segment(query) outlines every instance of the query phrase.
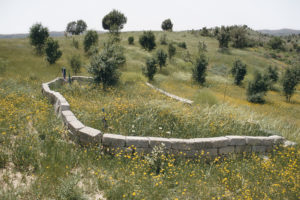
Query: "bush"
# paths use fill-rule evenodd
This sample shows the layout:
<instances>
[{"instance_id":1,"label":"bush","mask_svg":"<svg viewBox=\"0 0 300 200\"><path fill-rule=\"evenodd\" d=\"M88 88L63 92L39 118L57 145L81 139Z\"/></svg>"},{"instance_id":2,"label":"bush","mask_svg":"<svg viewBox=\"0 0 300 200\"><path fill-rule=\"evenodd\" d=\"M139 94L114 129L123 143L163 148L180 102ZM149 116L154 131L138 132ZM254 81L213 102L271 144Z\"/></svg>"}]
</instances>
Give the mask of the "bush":
<instances>
[{"instance_id":1,"label":"bush","mask_svg":"<svg viewBox=\"0 0 300 200\"><path fill-rule=\"evenodd\" d=\"M69 61L69 63L73 72L75 75L80 72L82 63L80 57L80 55L73 55Z\"/></svg>"},{"instance_id":2,"label":"bush","mask_svg":"<svg viewBox=\"0 0 300 200\"><path fill-rule=\"evenodd\" d=\"M176 53L176 48L171 42L168 46L168 51L169 59L171 59Z\"/></svg>"},{"instance_id":3,"label":"bush","mask_svg":"<svg viewBox=\"0 0 300 200\"><path fill-rule=\"evenodd\" d=\"M167 45L167 36L168 35L164 34L160 37L160 44L163 45Z\"/></svg>"},{"instance_id":4,"label":"bush","mask_svg":"<svg viewBox=\"0 0 300 200\"><path fill-rule=\"evenodd\" d=\"M172 31L173 25L170 19L167 19L163 21L161 26L162 30L167 31Z\"/></svg>"},{"instance_id":5,"label":"bush","mask_svg":"<svg viewBox=\"0 0 300 200\"><path fill-rule=\"evenodd\" d=\"M181 48L186 49L187 47L185 42L180 42L176 45Z\"/></svg>"},{"instance_id":6,"label":"bush","mask_svg":"<svg viewBox=\"0 0 300 200\"><path fill-rule=\"evenodd\" d=\"M87 52L88 52L91 47L92 46L97 44L98 42L98 36L97 32L93 30L89 30L89 32L88 30L84 37L84 51Z\"/></svg>"},{"instance_id":7,"label":"bush","mask_svg":"<svg viewBox=\"0 0 300 200\"><path fill-rule=\"evenodd\" d=\"M200 35L203 36L210 36L208 29L205 27L203 27L200 32Z\"/></svg>"},{"instance_id":8,"label":"bush","mask_svg":"<svg viewBox=\"0 0 300 200\"><path fill-rule=\"evenodd\" d=\"M269 80L270 84L273 84L277 82L279 77L278 72L278 68L276 67L269 66L266 71L266 78Z\"/></svg>"},{"instance_id":9,"label":"bush","mask_svg":"<svg viewBox=\"0 0 300 200\"><path fill-rule=\"evenodd\" d=\"M192 78L197 82L201 84L204 84L205 82L207 66L208 66L208 61L205 55L203 54L201 54L194 64L194 68L192 70Z\"/></svg>"},{"instance_id":10,"label":"bush","mask_svg":"<svg viewBox=\"0 0 300 200\"><path fill-rule=\"evenodd\" d=\"M236 85L240 85L245 76L247 72L246 68L246 64L242 63L242 61L240 60L236 60L233 64L233 66L231 70L231 73L234 77L234 82Z\"/></svg>"},{"instance_id":11,"label":"bush","mask_svg":"<svg viewBox=\"0 0 300 200\"><path fill-rule=\"evenodd\" d=\"M57 40L53 40L52 38L48 38L46 44L45 53L46 51L46 59L50 64L54 64L62 55L62 51L59 50L59 45Z\"/></svg>"},{"instance_id":12,"label":"bush","mask_svg":"<svg viewBox=\"0 0 300 200\"><path fill-rule=\"evenodd\" d=\"M135 37L132 36L128 37L128 43L129 45L133 45L134 43L134 38Z\"/></svg>"},{"instance_id":13,"label":"bush","mask_svg":"<svg viewBox=\"0 0 300 200\"><path fill-rule=\"evenodd\" d=\"M227 27L222 26L217 38L217 39L219 42L219 48L228 48L228 44L230 40L230 35L229 28Z\"/></svg>"},{"instance_id":14,"label":"bush","mask_svg":"<svg viewBox=\"0 0 300 200\"><path fill-rule=\"evenodd\" d=\"M36 52L38 55L42 55L43 53L43 49L46 41L49 36L49 33L48 28L42 26L42 24L38 23L36 24L35 24L30 28L29 35L30 44L35 47Z\"/></svg>"},{"instance_id":15,"label":"bush","mask_svg":"<svg viewBox=\"0 0 300 200\"><path fill-rule=\"evenodd\" d=\"M114 44L105 44L104 49L98 54L96 54L92 56L88 70L93 76L94 82L97 84L103 83L103 89L106 90L107 86L115 85L118 82L120 75L118 68L126 62L125 56L124 56L122 47L118 45Z\"/></svg>"},{"instance_id":16,"label":"bush","mask_svg":"<svg viewBox=\"0 0 300 200\"><path fill-rule=\"evenodd\" d=\"M167 54L164 50L160 49L156 52L156 57L158 64L160 67L161 70L162 66L166 66L166 60L168 55Z\"/></svg>"},{"instance_id":17,"label":"bush","mask_svg":"<svg viewBox=\"0 0 300 200\"><path fill-rule=\"evenodd\" d=\"M156 45L155 40L155 36L152 31L144 31L143 35L140 36L139 41L140 45L145 49L149 51L153 50L154 49Z\"/></svg>"},{"instance_id":18,"label":"bush","mask_svg":"<svg viewBox=\"0 0 300 200\"><path fill-rule=\"evenodd\" d=\"M241 26L236 26L232 28L231 33L232 43L233 41L233 47L238 48L242 48L247 47L248 43L247 34L247 29L246 31L245 27Z\"/></svg>"},{"instance_id":19,"label":"bush","mask_svg":"<svg viewBox=\"0 0 300 200\"><path fill-rule=\"evenodd\" d=\"M297 85L299 81L299 77L296 76L299 75L296 70L296 69L291 68L287 68L285 71L285 72L282 79L283 92L286 98L286 101L289 102L290 102L290 100L295 91Z\"/></svg>"},{"instance_id":20,"label":"bush","mask_svg":"<svg viewBox=\"0 0 300 200\"><path fill-rule=\"evenodd\" d=\"M272 49L277 50L275 49L280 50L284 50L284 41L279 37L273 37L268 43L268 44Z\"/></svg>"},{"instance_id":21,"label":"bush","mask_svg":"<svg viewBox=\"0 0 300 200\"><path fill-rule=\"evenodd\" d=\"M154 79L153 78L156 72L157 72L157 69L156 64L157 66L156 59L154 58L147 58L146 63L146 67L143 68L143 73L147 78L148 76L148 80L150 81Z\"/></svg>"},{"instance_id":22,"label":"bush","mask_svg":"<svg viewBox=\"0 0 300 200\"><path fill-rule=\"evenodd\" d=\"M256 72L254 76L254 79L250 82L249 82L246 93L248 101L254 103L263 103L265 102L264 95L265 97L267 90L268 92L268 83L267 81L260 73Z\"/></svg>"},{"instance_id":23,"label":"bush","mask_svg":"<svg viewBox=\"0 0 300 200\"><path fill-rule=\"evenodd\" d=\"M198 44L198 53L201 54L205 52L207 52L207 46L204 41L202 42L199 41Z\"/></svg>"}]
</instances>

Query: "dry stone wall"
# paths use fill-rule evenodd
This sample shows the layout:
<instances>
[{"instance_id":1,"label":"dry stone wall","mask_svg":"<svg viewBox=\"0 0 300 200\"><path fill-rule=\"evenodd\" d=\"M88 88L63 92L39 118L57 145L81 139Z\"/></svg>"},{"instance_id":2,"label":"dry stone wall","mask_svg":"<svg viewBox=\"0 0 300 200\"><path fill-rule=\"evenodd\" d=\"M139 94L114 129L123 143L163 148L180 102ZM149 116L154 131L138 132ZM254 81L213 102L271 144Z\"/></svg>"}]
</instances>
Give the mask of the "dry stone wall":
<instances>
[{"instance_id":1,"label":"dry stone wall","mask_svg":"<svg viewBox=\"0 0 300 200\"><path fill-rule=\"evenodd\" d=\"M130 149L134 149L134 151L142 153L150 153L153 148L154 147L163 143L165 146L166 152L176 155L182 155L186 157L193 157L202 154L213 156L228 154L232 153L255 152L263 153L272 151L273 148L286 141L283 137L276 135L266 137L242 136L229 136L206 138L196 138L188 139L170 138L152 137L130 136L125 136L116 134L104 133L104 134L99 130L86 126L78 120L70 108L69 104L61 94L50 89L50 87L58 86L66 82L61 78L57 78L49 82L42 84L42 92L50 101L53 105L56 113L62 120L65 126L67 127L71 137L72 138L80 143L85 145L90 144L99 144L108 149L124 151ZM89 81L93 79L91 77L77 76L73 76L71 80L84 81ZM173 98L174 96L178 100L191 104L193 102L168 93L166 94ZM150 84L146 84L151 87L156 88Z\"/></svg>"}]
</instances>

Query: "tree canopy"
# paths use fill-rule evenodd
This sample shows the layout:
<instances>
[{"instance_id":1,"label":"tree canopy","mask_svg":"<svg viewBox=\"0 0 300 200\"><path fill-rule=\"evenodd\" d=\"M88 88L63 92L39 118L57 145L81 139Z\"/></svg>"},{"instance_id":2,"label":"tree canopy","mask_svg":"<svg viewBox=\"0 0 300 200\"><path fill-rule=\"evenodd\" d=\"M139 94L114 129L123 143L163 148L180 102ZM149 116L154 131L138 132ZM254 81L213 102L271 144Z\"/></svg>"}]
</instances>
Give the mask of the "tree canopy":
<instances>
[{"instance_id":1,"label":"tree canopy","mask_svg":"<svg viewBox=\"0 0 300 200\"><path fill-rule=\"evenodd\" d=\"M43 53L43 49L46 41L49 36L49 32L47 27L43 27L41 23L37 23L32 26L31 26L29 35L30 43L33 47L34 46L37 53L37 54L41 55Z\"/></svg>"},{"instance_id":2,"label":"tree canopy","mask_svg":"<svg viewBox=\"0 0 300 200\"><path fill-rule=\"evenodd\" d=\"M107 15L106 14L102 20L102 25L105 30L108 30L113 33L118 33L122 28L123 30L124 24L126 24L127 20L126 16L122 13L115 9L109 13Z\"/></svg>"},{"instance_id":3,"label":"tree canopy","mask_svg":"<svg viewBox=\"0 0 300 200\"><path fill-rule=\"evenodd\" d=\"M170 19L167 19L163 21L161 26L162 30L167 31L172 31L173 25L173 24Z\"/></svg>"}]
</instances>

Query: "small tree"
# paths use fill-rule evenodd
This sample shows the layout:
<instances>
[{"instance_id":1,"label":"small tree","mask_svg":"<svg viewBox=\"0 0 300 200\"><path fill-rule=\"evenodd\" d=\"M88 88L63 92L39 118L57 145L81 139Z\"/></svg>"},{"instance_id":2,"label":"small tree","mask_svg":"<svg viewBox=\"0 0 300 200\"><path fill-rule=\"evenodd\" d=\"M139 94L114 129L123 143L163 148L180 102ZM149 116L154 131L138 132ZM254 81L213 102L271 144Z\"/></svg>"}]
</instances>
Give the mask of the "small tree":
<instances>
[{"instance_id":1,"label":"small tree","mask_svg":"<svg viewBox=\"0 0 300 200\"><path fill-rule=\"evenodd\" d=\"M86 30L87 26L87 24L82 20L77 20L77 22L73 21L68 23L66 28L66 32L71 34L74 35L78 35L82 33Z\"/></svg>"},{"instance_id":2,"label":"small tree","mask_svg":"<svg viewBox=\"0 0 300 200\"><path fill-rule=\"evenodd\" d=\"M128 37L128 43L129 45L133 45L134 43L134 38L135 37L132 36Z\"/></svg>"},{"instance_id":3,"label":"small tree","mask_svg":"<svg viewBox=\"0 0 300 200\"><path fill-rule=\"evenodd\" d=\"M248 44L247 33L247 29L246 31L245 27L241 26L236 26L232 28L231 33L232 43L233 41L233 47L238 48L243 48L247 46Z\"/></svg>"},{"instance_id":4,"label":"small tree","mask_svg":"<svg viewBox=\"0 0 300 200\"><path fill-rule=\"evenodd\" d=\"M98 42L98 36L97 32L93 30L89 30L89 32L88 30L84 37L84 48L85 52L88 52L91 47L92 46L97 44Z\"/></svg>"},{"instance_id":5,"label":"small tree","mask_svg":"<svg viewBox=\"0 0 300 200\"><path fill-rule=\"evenodd\" d=\"M192 78L197 82L201 84L204 84L206 79L206 72L208 64L208 61L205 55L203 54L201 54L196 60L196 62L194 64L194 68L192 70Z\"/></svg>"},{"instance_id":6,"label":"small tree","mask_svg":"<svg viewBox=\"0 0 300 200\"><path fill-rule=\"evenodd\" d=\"M45 50L46 54L46 59L50 64L54 64L62 55L62 51L59 50L59 46L58 41L54 40L51 37L47 39L46 44Z\"/></svg>"},{"instance_id":7,"label":"small tree","mask_svg":"<svg viewBox=\"0 0 300 200\"><path fill-rule=\"evenodd\" d=\"M270 87L272 87L273 84L277 82L279 77L278 72L278 68L276 67L269 66L266 71L265 77L268 79Z\"/></svg>"},{"instance_id":8,"label":"small tree","mask_svg":"<svg viewBox=\"0 0 300 200\"><path fill-rule=\"evenodd\" d=\"M205 27L204 26L200 32L201 36L209 36L210 35L208 29Z\"/></svg>"},{"instance_id":9,"label":"small tree","mask_svg":"<svg viewBox=\"0 0 300 200\"><path fill-rule=\"evenodd\" d=\"M228 48L228 44L230 40L230 34L229 29L227 26L226 28L223 26L222 26L217 38L217 39L219 42L219 48Z\"/></svg>"},{"instance_id":10,"label":"small tree","mask_svg":"<svg viewBox=\"0 0 300 200\"><path fill-rule=\"evenodd\" d=\"M73 72L75 75L81 71L82 62L80 56L81 55L73 55L69 61L69 63Z\"/></svg>"},{"instance_id":11,"label":"small tree","mask_svg":"<svg viewBox=\"0 0 300 200\"><path fill-rule=\"evenodd\" d=\"M171 59L176 53L176 48L171 42L168 46L168 51L169 59Z\"/></svg>"},{"instance_id":12,"label":"small tree","mask_svg":"<svg viewBox=\"0 0 300 200\"><path fill-rule=\"evenodd\" d=\"M42 55L43 53L43 49L46 41L49 36L49 32L47 27L43 27L42 24L38 23L37 23L32 26L31 26L29 35L30 43L31 45L35 47L36 52L38 55Z\"/></svg>"},{"instance_id":13,"label":"small tree","mask_svg":"<svg viewBox=\"0 0 300 200\"><path fill-rule=\"evenodd\" d=\"M201 53L207 52L207 46L203 40L203 42L199 41L198 44L198 54L203 54Z\"/></svg>"},{"instance_id":14,"label":"small tree","mask_svg":"<svg viewBox=\"0 0 300 200\"><path fill-rule=\"evenodd\" d=\"M170 19L167 19L163 21L161 26L162 30L167 31L172 31L173 25Z\"/></svg>"},{"instance_id":15,"label":"small tree","mask_svg":"<svg viewBox=\"0 0 300 200\"><path fill-rule=\"evenodd\" d=\"M153 78L155 74L157 71L157 64L156 59L151 57L152 58L147 58L146 63L146 67L143 68L143 74L147 77L148 77L149 82L150 81L154 79Z\"/></svg>"},{"instance_id":16,"label":"small tree","mask_svg":"<svg viewBox=\"0 0 300 200\"><path fill-rule=\"evenodd\" d=\"M299 81L299 77L297 77L297 73L296 73L295 69L289 68L287 68L283 76L282 81L283 91L287 102L290 102L290 100L295 91L297 85Z\"/></svg>"},{"instance_id":17,"label":"small tree","mask_svg":"<svg viewBox=\"0 0 300 200\"><path fill-rule=\"evenodd\" d=\"M160 71L162 67L165 66L166 66L166 62L168 54L167 56L167 54L164 50L160 49L156 52L156 54L157 62L160 67Z\"/></svg>"},{"instance_id":18,"label":"small tree","mask_svg":"<svg viewBox=\"0 0 300 200\"><path fill-rule=\"evenodd\" d=\"M97 84L103 83L103 88L105 91L108 86L114 85L118 82L120 75L120 71L119 73L118 68L126 62L126 59L124 55L123 50L119 45L108 43L109 44L105 44L104 48L99 54L95 54L92 56L88 70L93 76L94 82Z\"/></svg>"},{"instance_id":19,"label":"small tree","mask_svg":"<svg viewBox=\"0 0 300 200\"><path fill-rule=\"evenodd\" d=\"M145 49L149 51L153 50L154 49L156 45L155 40L155 36L152 31L144 31L143 35L140 36L139 41L140 45Z\"/></svg>"},{"instance_id":20,"label":"small tree","mask_svg":"<svg viewBox=\"0 0 300 200\"><path fill-rule=\"evenodd\" d=\"M253 80L249 82L246 93L247 95L247 99L249 102L256 103L263 103L265 102L264 95L265 97L267 90L268 92L268 83L267 81L260 73L256 72Z\"/></svg>"},{"instance_id":21,"label":"small tree","mask_svg":"<svg viewBox=\"0 0 300 200\"><path fill-rule=\"evenodd\" d=\"M186 49L187 47L185 42L180 42L176 45L181 48Z\"/></svg>"},{"instance_id":22,"label":"small tree","mask_svg":"<svg viewBox=\"0 0 300 200\"><path fill-rule=\"evenodd\" d=\"M234 82L236 85L240 85L245 76L247 72L246 68L246 64L242 63L242 61L238 59L239 60L236 60L233 64L233 66L231 70L231 73L234 77Z\"/></svg>"},{"instance_id":23,"label":"small tree","mask_svg":"<svg viewBox=\"0 0 300 200\"><path fill-rule=\"evenodd\" d=\"M105 30L109 30L109 32L114 34L118 35L120 30L123 29L124 25L127 21L127 19L123 13L119 12L120 11L113 9L115 10L113 10L105 16L104 17L102 20L102 26Z\"/></svg>"}]
</instances>

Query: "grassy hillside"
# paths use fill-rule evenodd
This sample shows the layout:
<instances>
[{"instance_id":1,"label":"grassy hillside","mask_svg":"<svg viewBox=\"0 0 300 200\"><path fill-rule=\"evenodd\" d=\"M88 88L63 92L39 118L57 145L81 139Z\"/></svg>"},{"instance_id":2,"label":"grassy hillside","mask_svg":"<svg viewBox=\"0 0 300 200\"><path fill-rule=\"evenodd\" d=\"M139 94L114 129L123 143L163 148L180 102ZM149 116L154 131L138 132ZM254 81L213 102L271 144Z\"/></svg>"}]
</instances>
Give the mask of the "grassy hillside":
<instances>
[{"instance_id":1,"label":"grassy hillside","mask_svg":"<svg viewBox=\"0 0 300 200\"><path fill-rule=\"evenodd\" d=\"M83 36L75 36L80 43L80 49L75 49L72 44L72 38L57 38L63 52L62 58L54 65L48 65L44 58L35 55L27 39L0 39L0 62L1 66L0 79L0 182L0 199L138 199L284 199L295 199L299 197L300 163L300 148L278 149L265 157L254 155L243 155L207 160L203 156L195 160L186 160L162 155L148 159L130 154L104 155L99 147L86 148L78 146L69 140L60 120L55 117L52 107L46 98L41 95L41 83L51 80L60 75L61 67L66 67L69 71L68 60L73 54L80 55L86 66L90 59L84 54L82 44ZM100 88L89 85L82 86L76 83L59 89L66 97L79 119L92 126L101 128L102 108L104 108L109 125L108 131L125 134L182 137L204 137L233 134L252 135L267 135L271 131L282 135L288 139L299 143L300 116L299 87L290 104L286 102L280 91L280 85L276 83L274 91L268 92L265 105L251 104L246 101L245 90L248 81L252 79L254 70L263 71L270 65L278 66L281 72L288 66L285 62L270 58L268 49L261 47L238 49L230 48L228 52L219 52L217 40L185 32L166 33L169 42L186 42L187 49L178 48L174 58L168 61L168 65L155 75L153 84L175 94L195 101L195 105L187 106L170 99L146 87L144 83L147 79L142 74L142 68L147 57L155 54L155 50L151 52L144 51L137 42L142 32L121 33L121 44L125 49L126 63L121 69L122 75L118 85L105 92ZM191 80L191 63L184 61L188 50L191 55L196 55L199 40L206 43L209 62L207 82L204 87L194 84ZM237 57L247 64L248 73L241 87L233 85L233 78L227 73ZM103 48L103 42L108 38L108 34L99 34L99 49ZM156 167L150 159L159 159L161 173L155 174ZM168 48L158 43L159 39L164 33L156 32L157 48ZM135 36L135 45L128 45L127 40L128 36ZM279 52L284 56L294 57L298 55ZM89 75L85 67L79 75Z\"/></svg>"}]
</instances>

